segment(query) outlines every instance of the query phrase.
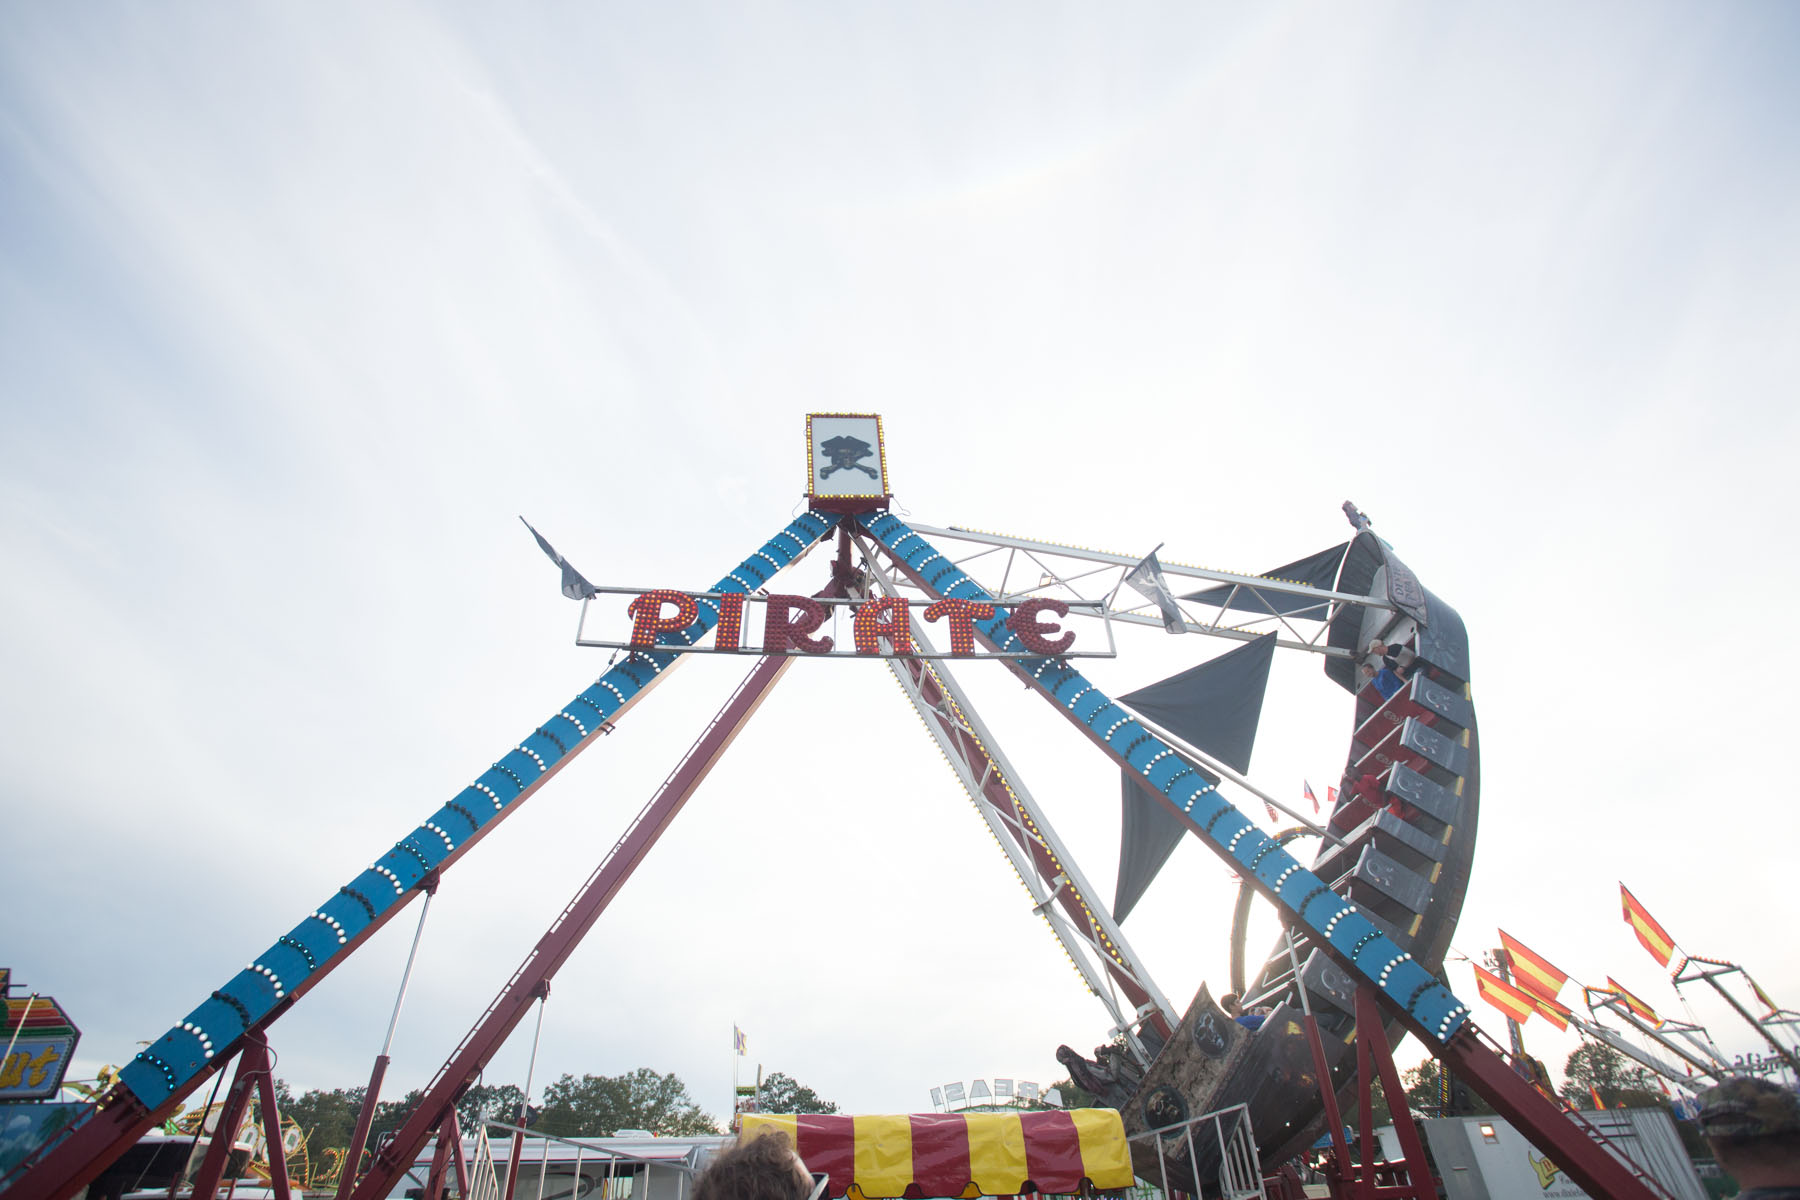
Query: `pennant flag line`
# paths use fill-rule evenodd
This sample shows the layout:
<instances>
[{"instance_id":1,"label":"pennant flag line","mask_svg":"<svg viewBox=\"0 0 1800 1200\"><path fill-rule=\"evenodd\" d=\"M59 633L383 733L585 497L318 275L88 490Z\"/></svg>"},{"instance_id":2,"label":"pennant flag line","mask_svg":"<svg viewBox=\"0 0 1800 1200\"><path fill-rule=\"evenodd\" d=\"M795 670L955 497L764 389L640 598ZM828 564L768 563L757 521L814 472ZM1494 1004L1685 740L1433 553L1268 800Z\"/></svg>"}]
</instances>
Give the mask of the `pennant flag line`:
<instances>
[{"instance_id":1,"label":"pennant flag line","mask_svg":"<svg viewBox=\"0 0 1800 1200\"><path fill-rule=\"evenodd\" d=\"M1566 1032L1572 1018L1572 1012L1556 1001L1533 997L1533 1001L1537 1012L1552 1024L1560 1031Z\"/></svg>"},{"instance_id":2,"label":"pennant flag line","mask_svg":"<svg viewBox=\"0 0 1800 1200\"><path fill-rule=\"evenodd\" d=\"M1560 989L1568 980L1568 975L1509 935L1501 929L1499 935L1505 952L1510 960L1515 983L1525 990L1552 1001L1556 999Z\"/></svg>"},{"instance_id":3,"label":"pennant flag line","mask_svg":"<svg viewBox=\"0 0 1800 1200\"><path fill-rule=\"evenodd\" d=\"M1316 815L1320 813L1320 804L1309 782L1303 780L1304 794L1305 799L1310 802L1313 811Z\"/></svg>"},{"instance_id":4,"label":"pennant flag line","mask_svg":"<svg viewBox=\"0 0 1800 1200\"><path fill-rule=\"evenodd\" d=\"M561 590L566 597L579 600L591 598L599 593L597 589L558 553L545 538L521 516L521 520L532 534L541 549L562 571Z\"/></svg>"},{"instance_id":5,"label":"pennant flag line","mask_svg":"<svg viewBox=\"0 0 1800 1200\"><path fill-rule=\"evenodd\" d=\"M1651 1007L1626 989L1609 975L1607 979L1608 986L1607 990L1624 1000L1629 1008L1640 1017L1659 1026L1663 1023Z\"/></svg>"},{"instance_id":6,"label":"pennant flag line","mask_svg":"<svg viewBox=\"0 0 1800 1200\"><path fill-rule=\"evenodd\" d=\"M1185 634L1185 621L1153 550L1124 576L1123 582L1137 592L1157 605L1165 628L1171 634Z\"/></svg>"},{"instance_id":7,"label":"pennant flag line","mask_svg":"<svg viewBox=\"0 0 1800 1200\"><path fill-rule=\"evenodd\" d=\"M1675 948L1673 940L1663 927L1650 916L1640 903L1621 882L1620 886L1623 918L1633 929L1640 943L1662 967L1668 967Z\"/></svg>"},{"instance_id":8,"label":"pennant flag line","mask_svg":"<svg viewBox=\"0 0 1800 1200\"><path fill-rule=\"evenodd\" d=\"M1538 1008L1535 998L1507 983L1498 976L1472 964L1476 979L1478 995L1516 1022L1525 1022Z\"/></svg>"}]
</instances>

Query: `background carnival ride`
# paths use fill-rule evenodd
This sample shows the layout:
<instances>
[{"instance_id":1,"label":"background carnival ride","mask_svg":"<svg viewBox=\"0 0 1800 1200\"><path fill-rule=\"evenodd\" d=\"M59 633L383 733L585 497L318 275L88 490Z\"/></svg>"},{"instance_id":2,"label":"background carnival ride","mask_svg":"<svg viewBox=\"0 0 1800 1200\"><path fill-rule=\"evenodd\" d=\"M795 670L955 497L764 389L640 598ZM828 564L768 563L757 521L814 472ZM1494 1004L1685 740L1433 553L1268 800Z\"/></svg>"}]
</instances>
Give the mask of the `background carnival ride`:
<instances>
[{"instance_id":1,"label":"background carnival ride","mask_svg":"<svg viewBox=\"0 0 1800 1200\"><path fill-rule=\"evenodd\" d=\"M1466 636L1454 611L1428 592L1352 509L1353 541L1262 577L1169 567L1210 586L1185 598L1218 614L1198 621L1164 593L1159 613L1112 604L1134 560L1043 543L906 524L889 511L885 461L859 463L881 447L876 418L833 415L808 438L809 508L700 596L660 593L640 612L631 652L137 1056L84 1120L7 1182L5 1195L23 1200L71 1195L235 1056L237 1101L261 1086L269 1119L267 1028L452 864L655 687L665 670L707 636L736 638L741 602L822 544L836 548L823 600L859 600L878 617L858 626L858 652L885 654L1045 914L1115 1021L1112 1040L1093 1062L1062 1052L1141 1131L1234 1103L1250 1105L1264 1157L1277 1163L1307 1143L1322 1114L1338 1129L1335 1097L1359 1055L1365 1080L1372 1046L1393 1090L1387 1042L1409 1031L1594 1195L1653 1196L1643 1176L1513 1071L1438 976L1464 892L1473 846L1479 777ZM972 655L977 642L1047 700L1123 770L1128 823L1139 818L1138 858L1121 866L1154 872L1174 836L1196 835L1277 908L1290 933L1249 985L1250 998L1274 1013L1254 1036L1223 1017L1204 985L1184 1015L1162 996L948 674L933 667L927 636L904 602L911 592L952 626L952 656ZM1170 624L1245 642L1231 670L1280 649L1321 655L1327 676L1357 696L1346 783L1375 775L1379 792L1358 797L1348 785L1312 870L1240 813L1219 792L1224 777L1271 803L1195 730L1189 739L1151 722L1152 713L1178 727L1177 697L1143 688L1134 713L1093 686L1072 664L1055 621L1099 583L1110 620ZM785 640L762 646L756 666L427 1088L424 1100L348 1195L374 1200L436 1131L454 1135L454 1100L548 988L549 980L782 673L818 644L809 600L783 598ZM1414 642L1422 669L1391 696L1361 684L1358 653L1373 635ZM856 455L831 421L873 430L873 445ZM1202 1162L1188 1161L1175 1187L1204 1186ZM1225 620L1248 611L1269 621L1270 633ZM960 562L935 547L954 539L969 550ZM565 566L565 591L594 592ZM1188 671L1166 683L1177 694L1195 682ZM1385 1024L1386 1038L1355 1037ZM1318 1088L1322 1070L1339 1086Z\"/></svg>"}]
</instances>

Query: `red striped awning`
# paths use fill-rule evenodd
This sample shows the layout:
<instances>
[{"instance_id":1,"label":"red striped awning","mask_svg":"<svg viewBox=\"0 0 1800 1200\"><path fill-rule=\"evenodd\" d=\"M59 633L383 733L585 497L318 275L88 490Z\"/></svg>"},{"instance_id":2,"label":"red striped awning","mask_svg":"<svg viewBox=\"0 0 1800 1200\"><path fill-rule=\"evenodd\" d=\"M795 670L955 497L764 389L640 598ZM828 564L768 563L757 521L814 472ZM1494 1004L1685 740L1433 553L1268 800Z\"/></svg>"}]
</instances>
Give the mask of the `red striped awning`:
<instances>
[{"instance_id":1,"label":"red striped awning","mask_svg":"<svg viewBox=\"0 0 1800 1200\"><path fill-rule=\"evenodd\" d=\"M785 1133L811 1171L830 1174L826 1195L852 1200L933 1197L971 1198L986 1195L1014 1195L1030 1190L1056 1195L1078 1193L1086 1180L1095 1188L1127 1188L1135 1182L1120 1114L1107 1108L1007 1113L920 1114L879 1116L743 1114L741 1135L747 1139L769 1132Z\"/></svg>"}]
</instances>

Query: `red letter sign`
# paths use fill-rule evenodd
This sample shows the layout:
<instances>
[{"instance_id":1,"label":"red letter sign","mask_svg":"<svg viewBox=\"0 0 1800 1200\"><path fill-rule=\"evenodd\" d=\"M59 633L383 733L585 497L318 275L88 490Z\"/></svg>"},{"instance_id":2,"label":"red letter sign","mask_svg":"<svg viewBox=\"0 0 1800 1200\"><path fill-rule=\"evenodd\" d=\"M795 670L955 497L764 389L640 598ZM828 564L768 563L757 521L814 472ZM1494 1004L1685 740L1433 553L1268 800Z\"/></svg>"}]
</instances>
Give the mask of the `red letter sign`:
<instances>
[{"instance_id":1,"label":"red letter sign","mask_svg":"<svg viewBox=\"0 0 1800 1200\"><path fill-rule=\"evenodd\" d=\"M1015 633L1028 650L1038 655L1051 656L1066 652L1076 638L1072 631L1065 631L1060 638L1052 637L1061 627L1041 619L1039 614L1047 610L1059 617L1066 617L1070 611L1068 604L1058 600L1045 598L1034 598L1019 604L1005 623L1007 628Z\"/></svg>"},{"instance_id":2,"label":"red letter sign","mask_svg":"<svg viewBox=\"0 0 1800 1200\"><path fill-rule=\"evenodd\" d=\"M641 594L630 602L626 610L634 617L631 646L645 648L655 646L657 634L679 632L693 625L698 617L698 606L693 598L684 593L667 589L656 589ZM675 604L677 612L672 616L664 618L661 614L664 604Z\"/></svg>"},{"instance_id":3,"label":"red letter sign","mask_svg":"<svg viewBox=\"0 0 1800 1200\"><path fill-rule=\"evenodd\" d=\"M993 618L996 610L993 604L982 601L974 601L958 598L945 598L928 605L924 612L924 620L934 622L941 616L948 615L951 634L951 651L953 655L968 655L974 653L974 638L973 621Z\"/></svg>"},{"instance_id":4,"label":"red letter sign","mask_svg":"<svg viewBox=\"0 0 1800 1200\"><path fill-rule=\"evenodd\" d=\"M894 654L903 655L914 652L905 600L897 595L870 601L859 607L854 616L853 625L856 653L867 655L877 655L881 653L879 638L885 635L892 642Z\"/></svg>"},{"instance_id":5,"label":"red letter sign","mask_svg":"<svg viewBox=\"0 0 1800 1200\"><path fill-rule=\"evenodd\" d=\"M815 638L808 636L826 621L826 611L824 606L812 598L792 595L770 595L767 600L762 653L783 653L794 646L808 653L827 653L832 649L833 640L830 636ZM801 614L795 618L790 611Z\"/></svg>"}]
</instances>

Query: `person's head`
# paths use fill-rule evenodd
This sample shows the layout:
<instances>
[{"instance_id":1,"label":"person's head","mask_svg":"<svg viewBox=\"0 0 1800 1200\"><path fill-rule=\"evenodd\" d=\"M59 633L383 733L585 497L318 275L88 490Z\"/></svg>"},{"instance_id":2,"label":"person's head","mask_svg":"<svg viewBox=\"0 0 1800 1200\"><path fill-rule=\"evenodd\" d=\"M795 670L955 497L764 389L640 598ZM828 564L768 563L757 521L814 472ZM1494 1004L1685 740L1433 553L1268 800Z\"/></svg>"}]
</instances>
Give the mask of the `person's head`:
<instances>
[{"instance_id":1,"label":"person's head","mask_svg":"<svg viewBox=\"0 0 1800 1200\"><path fill-rule=\"evenodd\" d=\"M1243 1011L1240 996L1235 993L1225 993L1219 1000L1220 1007L1228 1016L1235 1017L1241 1015Z\"/></svg>"},{"instance_id":2,"label":"person's head","mask_svg":"<svg viewBox=\"0 0 1800 1200\"><path fill-rule=\"evenodd\" d=\"M778 1132L764 1132L717 1154L695 1181L690 1200L807 1200L813 1189L813 1181L786 1135Z\"/></svg>"},{"instance_id":3,"label":"person's head","mask_svg":"<svg viewBox=\"0 0 1800 1200\"><path fill-rule=\"evenodd\" d=\"M1698 1126L1721 1166L1743 1186L1800 1186L1800 1099L1794 1092L1763 1079L1738 1075L1700 1094Z\"/></svg>"},{"instance_id":4,"label":"person's head","mask_svg":"<svg viewBox=\"0 0 1800 1200\"><path fill-rule=\"evenodd\" d=\"M1385 654L1387 648L1385 643L1381 639L1377 638L1370 641L1368 648L1368 653L1378 655Z\"/></svg>"}]
</instances>

